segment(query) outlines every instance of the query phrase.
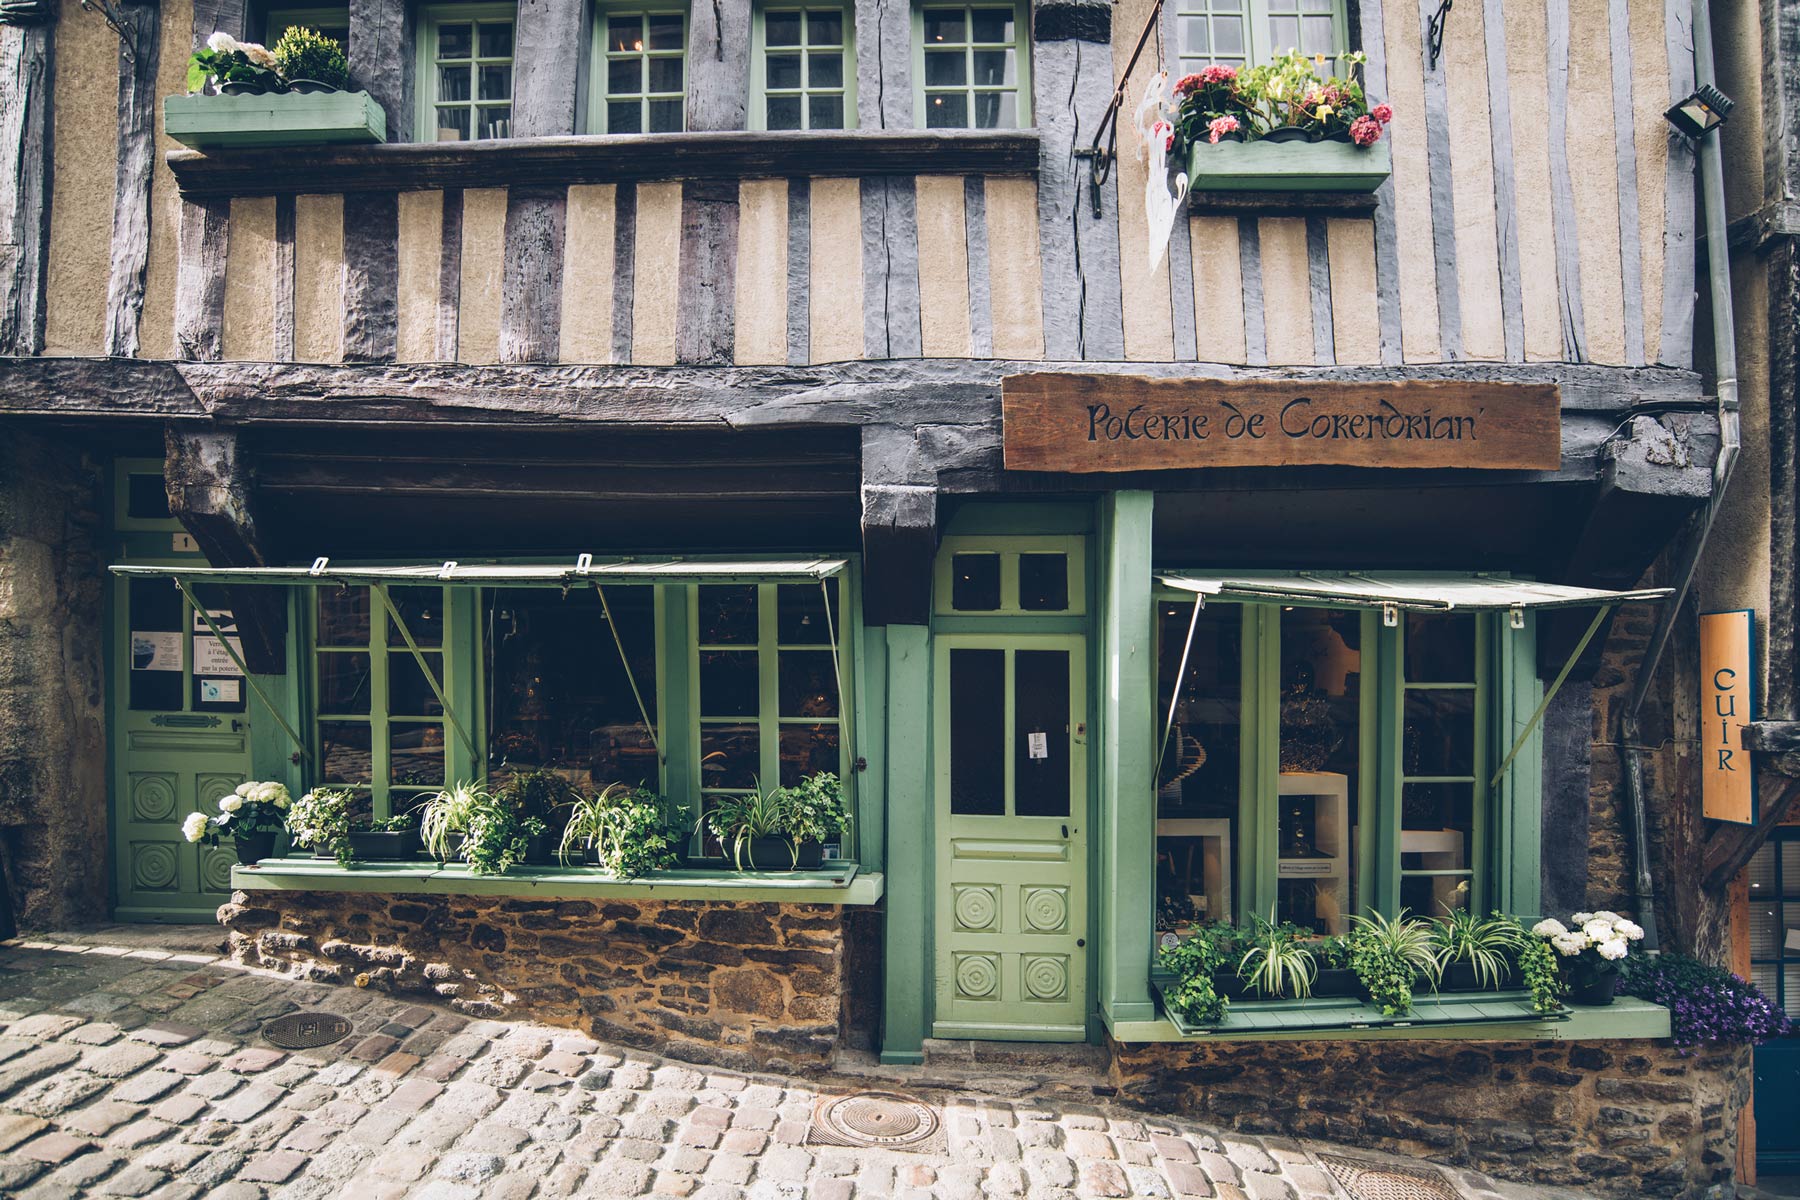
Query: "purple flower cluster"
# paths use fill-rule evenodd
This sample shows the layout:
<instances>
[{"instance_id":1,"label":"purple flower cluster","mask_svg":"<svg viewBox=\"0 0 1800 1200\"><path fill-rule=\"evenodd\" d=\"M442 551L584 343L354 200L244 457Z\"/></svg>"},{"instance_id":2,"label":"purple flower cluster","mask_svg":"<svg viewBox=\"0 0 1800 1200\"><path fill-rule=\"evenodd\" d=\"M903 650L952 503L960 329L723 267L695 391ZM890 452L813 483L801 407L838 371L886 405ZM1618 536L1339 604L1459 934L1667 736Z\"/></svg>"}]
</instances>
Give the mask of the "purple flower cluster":
<instances>
[{"instance_id":1,"label":"purple flower cluster","mask_svg":"<svg viewBox=\"0 0 1800 1200\"><path fill-rule=\"evenodd\" d=\"M1760 1044L1791 1031L1789 1017L1757 987L1726 971L1677 953L1631 960L1622 975L1621 991L1667 1007L1671 1011L1672 1036L1676 1046L1689 1047L1705 1044Z\"/></svg>"}]
</instances>

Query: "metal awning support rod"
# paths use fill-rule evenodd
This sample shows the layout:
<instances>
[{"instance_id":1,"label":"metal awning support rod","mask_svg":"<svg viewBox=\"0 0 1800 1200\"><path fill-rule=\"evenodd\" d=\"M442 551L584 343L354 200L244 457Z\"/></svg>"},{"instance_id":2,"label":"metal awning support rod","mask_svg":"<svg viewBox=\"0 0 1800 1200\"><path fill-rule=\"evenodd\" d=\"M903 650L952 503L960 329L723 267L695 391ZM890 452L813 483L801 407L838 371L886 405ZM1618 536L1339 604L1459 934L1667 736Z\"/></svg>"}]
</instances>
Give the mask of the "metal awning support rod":
<instances>
[{"instance_id":1,"label":"metal awning support rod","mask_svg":"<svg viewBox=\"0 0 1800 1200\"><path fill-rule=\"evenodd\" d=\"M658 729L649 716L628 657L601 584L595 580L594 586L602 608L602 612L614 641L643 724L651 739L660 764L666 764L666 756L661 745Z\"/></svg>"},{"instance_id":2,"label":"metal awning support rod","mask_svg":"<svg viewBox=\"0 0 1800 1200\"><path fill-rule=\"evenodd\" d=\"M823 577L819 581L838 694L839 729L844 738L843 753L852 765L858 761L854 751L854 727L849 715L850 706L844 690L839 649L835 627L831 612L830 582Z\"/></svg>"},{"instance_id":3,"label":"metal awning support rod","mask_svg":"<svg viewBox=\"0 0 1800 1200\"><path fill-rule=\"evenodd\" d=\"M1159 779L1162 765L1176 713L1200 613L1204 605L1204 595L1195 592L1194 599L1194 608L1173 687L1170 705L1159 747L1153 779Z\"/></svg>"},{"instance_id":4,"label":"metal awning support rod","mask_svg":"<svg viewBox=\"0 0 1800 1200\"><path fill-rule=\"evenodd\" d=\"M1501 764L1490 781L1490 788L1497 787L1530 736L1540 723L1552 701L1572 671L1575 665L1614 608L1608 604L1599 608L1587 629L1565 662Z\"/></svg>"},{"instance_id":5,"label":"metal awning support rod","mask_svg":"<svg viewBox=\"0 0 1800 1200\"><path fill-rule=\"evenodd\" d=\"M226 637L205 607L196 598L184 579L176 576L174 583L242 674L246 684L268 711L304 757L310 760L312 756L310 749L259 685L237 650Z\"/></svg>"},{"instance_id":6,"label":"metal awning support rod","mask_svg":"<svg viewBox=\"0 0 1800 1200\"><path fill-rule=\"evenodd\" d=\"M430 666L389 594L386 583L371 584L371 591L378 597L429 684L447 719L451 723L474 761L477 753L473 740L447 697L437 676Z\"/></svg>"}]
</instances>

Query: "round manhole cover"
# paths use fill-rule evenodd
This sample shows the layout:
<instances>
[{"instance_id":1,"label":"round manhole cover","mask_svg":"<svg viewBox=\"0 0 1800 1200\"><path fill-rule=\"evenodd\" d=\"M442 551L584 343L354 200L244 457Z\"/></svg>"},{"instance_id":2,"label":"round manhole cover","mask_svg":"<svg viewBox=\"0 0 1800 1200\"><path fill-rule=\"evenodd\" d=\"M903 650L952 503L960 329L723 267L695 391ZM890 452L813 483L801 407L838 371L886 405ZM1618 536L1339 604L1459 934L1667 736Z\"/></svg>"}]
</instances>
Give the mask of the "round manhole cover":
<instances>
[{"instance_id":1,"label":"round manhole cover","mask_svg":"<svg viewBox=\"0 0 1800 1200\"><path fill-rule=\"evenodd\" d=\"M904 1148L929 1140L938 1131L938 1116L929 1106L911 1097L888 1093L862 1093L831 1100L820 1113L818 1118L834 1135L852 1145Z\"/></svg>"},{"instance_id":2,"label":"round manhole cover","mask_svg":"<svg viewBox=\"0 0 1800 1200\"><path fill-rule=\"evenodd\" d=\"M344 1039L352 1032L351 1022L346 1018L335 1014L320 1012L300 1012L276 1018L263 1025L262 1035L268 1042L283 1049L298 1050L328 1046Z\"/></svg>"}]
</instances>

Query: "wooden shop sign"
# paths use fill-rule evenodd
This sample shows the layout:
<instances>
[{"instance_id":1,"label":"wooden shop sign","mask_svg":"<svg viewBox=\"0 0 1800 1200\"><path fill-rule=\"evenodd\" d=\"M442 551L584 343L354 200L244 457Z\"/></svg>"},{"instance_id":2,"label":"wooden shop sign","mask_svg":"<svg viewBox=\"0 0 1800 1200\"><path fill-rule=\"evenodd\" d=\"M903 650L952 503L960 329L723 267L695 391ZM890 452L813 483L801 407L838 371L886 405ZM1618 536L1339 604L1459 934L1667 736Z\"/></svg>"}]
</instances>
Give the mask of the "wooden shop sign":
<instances>
[{"instance_id":1,"label":"wooden shop sign","mask_svg":"<svg viewBox=\"0 0 1800 1200\"><path fill-rule=\"evenodd\" d=\"M1703 814L1707 819L1750 824L1756 819L1756 782L1751 752L1742 746L1743 727L1753 719L1754 615L1749 610L1700 614L1701 708L1701 759Z\"/></svg>"},{"instance_id":2,"label":"wooden shop sign","mask_svg":"<svg viewBox=\"0 0 1800 1200\"><path fill-rule=\"evenodd\" d=\"M1006 469L1060 472L1109 472L1220 467L1335 466L1504 470L1557 470L1561 462L1560 396L1557 385L1450 381L1346 381L1163 379L1136 376L1034 373L1009 376L1002 381L1004 457Z\"/></svg>"}]
</instances>

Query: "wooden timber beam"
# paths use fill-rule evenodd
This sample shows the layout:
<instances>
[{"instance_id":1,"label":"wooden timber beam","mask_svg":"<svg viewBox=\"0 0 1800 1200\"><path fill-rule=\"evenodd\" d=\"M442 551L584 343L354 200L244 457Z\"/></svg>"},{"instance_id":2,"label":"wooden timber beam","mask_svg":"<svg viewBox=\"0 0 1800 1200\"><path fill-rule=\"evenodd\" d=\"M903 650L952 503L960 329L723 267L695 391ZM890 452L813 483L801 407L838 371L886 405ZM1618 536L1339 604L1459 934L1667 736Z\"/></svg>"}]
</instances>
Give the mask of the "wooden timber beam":
<instances>
[{"instance_id":1,"label":"wooden timber beam","mask_svg":"<svg viewBox=\"0 0 1800 1200\"><path fill-rule=\"evenodd\" d=\"M931 615L933 568L938 539L936 474L918 452L917 435L913 429L893 426L869 426L862 433L863 620L870 625L928 625Z\"/></svg>"},{"instance_id":2,"label":"wooden timber beam","mask_svg":"<svg viewBox=\"0 0 1800 1200\"><path fill-rule=\"evenodd\" d=\"M165 481L171 512L194 538L212 565L223 567L269 566L255 518L250 474L235 433L200 431L169 425L165 431ZM287 606L284 589L255 586L228 588L227 595L241 636L243 657L251 673L279 674L285 671L286 618Z\"/></svg>"},{"instance_id":3,"label":"wooden timber beam","mask_svg":"<svg viewBox=\"0 0 1800 1200\"><path fill-rule=\"evenodd\" d=\"M43 349L47 258L50 239L50 192L52 169L51 96L54 62L54 4L10 4L0 22L0 188L5 190L0 199L0 355L35 355Z\"/></svg>"}]
</instances>

